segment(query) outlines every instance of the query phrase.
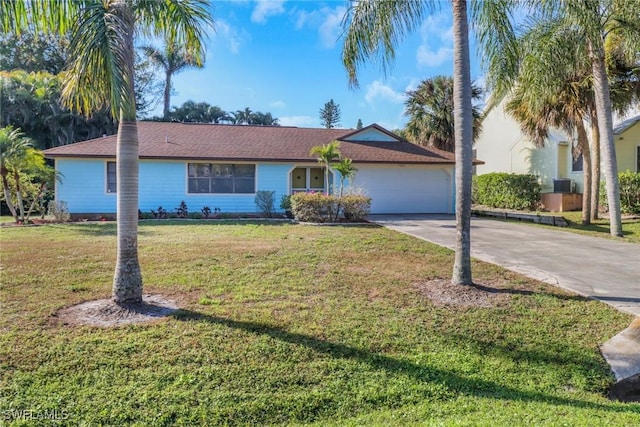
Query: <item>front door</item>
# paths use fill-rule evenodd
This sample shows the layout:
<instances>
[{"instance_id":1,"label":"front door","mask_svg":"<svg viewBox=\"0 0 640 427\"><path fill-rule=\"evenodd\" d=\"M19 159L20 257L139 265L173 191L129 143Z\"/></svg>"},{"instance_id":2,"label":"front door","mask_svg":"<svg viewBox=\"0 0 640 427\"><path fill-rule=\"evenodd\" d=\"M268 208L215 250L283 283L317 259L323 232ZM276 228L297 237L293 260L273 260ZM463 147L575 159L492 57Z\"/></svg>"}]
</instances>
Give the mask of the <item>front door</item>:
<instances>
[{"instance_id":1,"label":"front door","mask_svg":"<svg viewBox=\"0 0 640 427\"><path fill-rule=\"evenodd\" d=\"M324 181L324 169L320 167L296 167L291 173L291 187L292 193L301 192L324 192L325 188Z\"/></svg>"}]
</instances>

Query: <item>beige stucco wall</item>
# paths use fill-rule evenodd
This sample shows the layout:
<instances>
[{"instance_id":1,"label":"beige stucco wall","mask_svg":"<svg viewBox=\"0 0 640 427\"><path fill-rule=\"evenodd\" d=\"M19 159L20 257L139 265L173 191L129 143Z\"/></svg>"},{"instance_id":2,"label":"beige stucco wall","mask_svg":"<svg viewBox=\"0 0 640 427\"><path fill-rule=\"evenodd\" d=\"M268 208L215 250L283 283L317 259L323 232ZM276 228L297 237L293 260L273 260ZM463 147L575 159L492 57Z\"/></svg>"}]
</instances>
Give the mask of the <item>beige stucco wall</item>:
<instances>
[{"instance_id":1,"label":"beige stucco wall","mask_svg":"<svg viewBox=\"0 0 640 427\"><path fill-rule=\"evenodd\" d=\"M519 124L505 112L500 104L490 112L483 121L483 131L476 141L477 158L485 162L484 166L479 164L475 172L479 175L492 172L502 172L522 174L526 173L533 174L539 177L543 192L553 192L553 180L557 178L570 178L576 182L576 192L582 192L583 186L583 172L571 172L571 165L570 146L565 169L569 176L558 176L558 140L569 140L559 131L553 131L554 138L550 138L544 147L536 147L520 130Z\"/></svg>"},{"instance_id":2,"label":"beige stucco wall","mask_svg":"<svg viewBox=\"0 0 640 427\"><path fill-rule=\"evenodd\" d=\"M640 146L640 122L637 122L620 134L615 136L616 155L618 170L622 172L628 170L634 172L640 172L637 168L637 147Z\"/></svg>"}]
</instances>

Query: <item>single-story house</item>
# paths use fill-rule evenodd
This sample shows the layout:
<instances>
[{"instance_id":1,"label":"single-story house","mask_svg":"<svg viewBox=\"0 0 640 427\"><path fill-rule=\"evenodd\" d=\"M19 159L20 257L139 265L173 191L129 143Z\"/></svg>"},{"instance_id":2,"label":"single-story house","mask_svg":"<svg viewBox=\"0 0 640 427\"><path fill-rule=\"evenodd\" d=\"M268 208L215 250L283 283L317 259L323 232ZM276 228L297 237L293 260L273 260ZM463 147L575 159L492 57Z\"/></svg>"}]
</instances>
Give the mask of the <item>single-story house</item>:
<instances>
[{"instance_id":1,"label":"single-story house","mask_svg":"<svg viewBox=\"0 0 640 427\"><path fill-rule=\"evenodd\" d=\"M324 172L310 151L312 147L339 140L342 156L351 158L358 171L350 184L363 190L372 198L371 213L454 213L454 154L412 144L380 126L374 124L359 130L302 128L282 126L244 126L140 121L138 125L139 139L139 210L149 212L161 206L170 212L184 201L190 211L199 211L204 207L222 212L256 213L255 194L258 190L275 191L276 206L282 196L301 191L324 191ZM70 213L90 215L116 213L116 136L113 135L45 150L45 156L55 160L55 169L63 175L55 189L56 200L66 202ZM339 183L339 175L332 170L332 183Z\"/></svg>"},{"instance_id":2,"label":"single-story house","mask_svg":"<svg viewBox=\"0 0 640 427\"><path fill-rule=\"evenodd\" d=\"M488 113L483 121L483 131L475 142L476 156L484 160L484 164L478 165L475 170L478 175L493 172L501 172L536 175L540 181L543 193L560 192L569 192L582 193L584 188L583 177L582 156L577 154L577 140L559 129L551 129L545 145L541 147L535 145L532 140L523 134L517 121L504 111L503 104L499 104ZM640 116L636 116L614 127L616 156L619 171L639 171L640 143Z\"/></svg>"}]
</instances>

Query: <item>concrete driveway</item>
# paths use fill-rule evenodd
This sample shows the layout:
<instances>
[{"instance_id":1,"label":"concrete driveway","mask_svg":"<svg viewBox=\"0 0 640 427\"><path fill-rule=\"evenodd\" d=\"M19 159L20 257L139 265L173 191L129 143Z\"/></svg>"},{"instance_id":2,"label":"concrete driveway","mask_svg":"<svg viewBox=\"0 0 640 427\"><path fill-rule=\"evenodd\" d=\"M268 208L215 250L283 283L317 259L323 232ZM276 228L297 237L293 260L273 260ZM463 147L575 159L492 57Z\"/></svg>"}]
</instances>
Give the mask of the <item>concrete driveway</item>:
<instances>
[{"instance_id":1,"label":"concrete driveway","mask_svg":"<svg viewBox=\"0 0 640 427\"><path fill-rule=\"evenodd\" d=\"M580 235L557 229L552 230L515 223L472 217L472 257L498 265L525 275L575 292L581 295L595 298L633 315L640 316L640 245ZM451 215L371 215L371 220L386 227L453 249L455 244L455 217Z\"/></svg>"}]
</instances>

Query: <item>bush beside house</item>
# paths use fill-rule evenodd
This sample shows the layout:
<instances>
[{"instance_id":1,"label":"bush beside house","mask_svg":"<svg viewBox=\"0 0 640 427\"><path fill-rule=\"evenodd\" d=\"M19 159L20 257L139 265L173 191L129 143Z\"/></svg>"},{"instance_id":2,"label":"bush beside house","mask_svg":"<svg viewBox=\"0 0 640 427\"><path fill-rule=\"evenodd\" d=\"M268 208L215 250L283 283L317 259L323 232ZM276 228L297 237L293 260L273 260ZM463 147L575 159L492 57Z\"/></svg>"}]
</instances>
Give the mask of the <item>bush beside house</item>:
<instances>
[{"instance_id":1,"label":"bush beside house","mask_svg":"<svg viewBox=\"0 0 640 427\"><path fill-rule=\"evenodd\" d=\"M640 214L640 172L633 173L635 172L626 171L618 174L620 193L620 203L622 213L629 214ZM600 189L600 205L604 210L608 210L606 188L603 181L601 182Z\"/></svg>"},{"instance_id":2,"label":"bush beside house","mask_svg":"<svg viewBox=\"0 0 640 427\"><path fill-rule=\"evenodd\" d=\"M473 189L473 203L496 208L520 210L534 210L538 208L540 201L540 194L541 186L534 175L526 174L492 173L474 176Z\"/></svg>"},{"instance_id":3,"label":"bush beside house","mask_svg":"<svg viewBox=\"0 0 640 427\"><path fill-rule=\"evenodd\" d=\"M352 222L359 222L364 220L369 214L371 202L371 198L361 195L347 195L340 197L333 195L326 195L322 193L297 193L291 196L291 208L294 218L299 221L308 222L318 222L318 223L343 221Z\"/></svg>"}]
</instances>

